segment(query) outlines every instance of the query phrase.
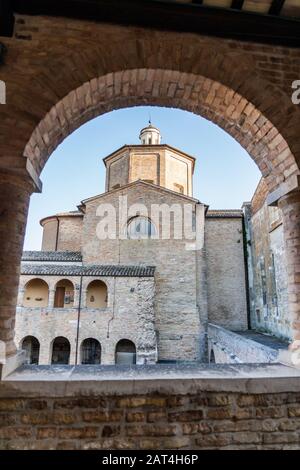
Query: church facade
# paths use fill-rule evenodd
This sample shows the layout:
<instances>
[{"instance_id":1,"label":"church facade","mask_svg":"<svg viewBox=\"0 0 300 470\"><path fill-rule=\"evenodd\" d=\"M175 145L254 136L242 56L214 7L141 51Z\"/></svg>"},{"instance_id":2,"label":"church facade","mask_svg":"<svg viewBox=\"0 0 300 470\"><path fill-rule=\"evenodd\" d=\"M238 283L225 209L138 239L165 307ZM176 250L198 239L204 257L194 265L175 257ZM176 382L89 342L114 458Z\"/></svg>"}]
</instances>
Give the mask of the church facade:
<instances>
[{"instance_id":1,"label":"church facade","mask_svg":"<svg viewBox=\"0 0 300 470\"><path fill-rule=\"evenodd\" d=\"M78 210L46 217L42 220L43 238L41 252L23 252L16 322L16 345L27 350L29 362L43 364L120 364L125 363L150 364L168 362L207 362L207 324L213 323L235 331L243 331L249 329L250 315L248 276L247 245L245 234L245 219L243 210L210 210L207 205L193 197L193 177L195 158L162 142L159 130L150 124L140 132L140 145L125 145L105 158L106 174L105 193L83 200L78 206Z\"/></svg>"}]
</instances>

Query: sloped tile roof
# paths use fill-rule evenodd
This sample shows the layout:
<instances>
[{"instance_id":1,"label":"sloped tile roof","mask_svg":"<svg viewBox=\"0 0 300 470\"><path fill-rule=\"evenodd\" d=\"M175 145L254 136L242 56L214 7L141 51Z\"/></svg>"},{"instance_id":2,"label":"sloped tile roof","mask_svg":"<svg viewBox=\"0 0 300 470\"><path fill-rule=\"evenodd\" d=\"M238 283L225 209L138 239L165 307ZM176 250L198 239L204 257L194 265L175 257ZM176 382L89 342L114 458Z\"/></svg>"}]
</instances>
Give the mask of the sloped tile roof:
<instances>
[{"instance_id":1,"label":"sloped tile roof","mask_svg":"<svg viewBox=\"0 0 300 470\"><path fill-rule=\"evenodd\" d=\"M106 276L129 277L154 277L155 266L137 266L115 265L95 265L79 266L74 265L70 266L50 264L21 264L21 274L26 275L48 275L71 276L101 276L106 277Z\"/></svg>"},{"instance_id":2,"label":"sloped tile roof","mask_svg":"<svg viewBox=\"0 0 300 470\"><path fill-rule=\"evenodd\" d=\"M208 210L206 214L206 217L217 218L239 218L243 217L243 211L241 210Z\"/></svg>"},{"instance_id":3,"label":"sloped tile roof","mask_svg":"<svg viewBox=\"0 0 300 470\"><path fill-rule=\"evenodd\" d=\"M80 252L70 251L24 251L22 257L22 261L73 261L82 261L82 256Z\"/></svg>"}]
</instances>

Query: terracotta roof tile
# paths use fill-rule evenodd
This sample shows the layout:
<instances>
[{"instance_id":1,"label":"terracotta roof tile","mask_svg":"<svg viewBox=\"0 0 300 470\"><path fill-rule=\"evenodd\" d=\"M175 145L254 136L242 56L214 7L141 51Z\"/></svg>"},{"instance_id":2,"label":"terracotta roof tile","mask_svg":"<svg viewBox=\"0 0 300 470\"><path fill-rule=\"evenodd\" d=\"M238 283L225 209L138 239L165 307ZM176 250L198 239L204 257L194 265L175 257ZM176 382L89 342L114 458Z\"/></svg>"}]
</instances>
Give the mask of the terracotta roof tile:
<instances>
[{"instance_id":1,"label":"terracotta roof tile","mask_svg":"<svg viewBox=\"0 0 300 470\"><path fill-rule=\"evenodd\" d=\"M106 276L127 277L154 277L155 266L142 266L120 265L88 265L84 266L72 265L38 264L21 264L21 274L26 275L48 275L71 276L101 276L108 277Z\"/></svg>"},{"instance_id":2,"label":"terracotta roof tile","mask_svg":"<svg viewBox=\"0 0 300 470\"><path fill-rule=\"evenodd\" d=\"M70 251L24 251L22 257L22 261L73 261L82 261L82 256L80 252Z\"/></svg>"}]
</instances>

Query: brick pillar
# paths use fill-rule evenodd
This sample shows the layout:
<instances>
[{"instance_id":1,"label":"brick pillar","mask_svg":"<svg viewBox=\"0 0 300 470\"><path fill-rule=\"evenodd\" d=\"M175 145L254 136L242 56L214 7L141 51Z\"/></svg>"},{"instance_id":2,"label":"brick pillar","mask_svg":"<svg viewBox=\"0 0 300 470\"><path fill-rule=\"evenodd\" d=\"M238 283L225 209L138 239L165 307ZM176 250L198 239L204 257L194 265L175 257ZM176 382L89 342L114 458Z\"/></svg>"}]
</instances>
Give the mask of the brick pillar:
<instances>
[{"instance_id":1,"label":"brick pillar","mask_svg":"<svg viewBox=\"0 0 300 470\"><path fill-rule=\"evenodd\" d=\"M48 309L53 309L54 307L55 293L55 289L51 288L49 290L48 305Z\"/></svg>"},{"instance_id":2,"label":"brick pillar","mask_svg":"<svg viewBox=\"0 0 300 470\"><path fill-rule=\"evenodd\" d=\"M49 337L46 337L40 344L39 361L39 365L46 365L51 364L51 357L52 353L51 340Z\"/></svg>"},{"instance_id":3,"label":"brick pillar","mask_svg":"<svg viewBox=\"0 0 300 470\"><path fill-rule=\"evenodd\" d=\"M13 356L16 352L16 347L14 343L14 336L15 316L17 300L21 258L30 196L34 189L29 180L24 177L0 172L0 339L5 345L6 357Z\"/></svg>"},{"instance_id":4,"label":"brick pillar","mask_svg":"<svg viewBox=\"0 0 300 470\"><path fill-rule=\"evenodd\" d=\"M23 287L19 287L18 294L17 302L17 306L20 307L23 305L25 290L27 290Z\"/></svg>"},{"instance_id":5,"label":"brick pillar","mask_svg":"<svg viewBox=\"0 0 300 470\"><path fill-rule=\"evenodd\" d=\"M293 341L291 346L291 350L300 349L300 189L283 197L279 200L278 205L282 211L286 258L288 278L289 312L290 310L291 319L292 337Z\"/></svg>"},{"instance_id":6,"label":"brick pillar","mask_svg":"<svg viewBox=\"0 0 300 470\"><path fill-rule=\"evenodd\" d=\"M80 308L85 308L86 306L86 290L82 289L81 294L81 300L80 297L80 284L76 284L74 290L74 302L73 307L78 309L79 305L79 301L80 303Z\"/></svg>"}]
</instances>

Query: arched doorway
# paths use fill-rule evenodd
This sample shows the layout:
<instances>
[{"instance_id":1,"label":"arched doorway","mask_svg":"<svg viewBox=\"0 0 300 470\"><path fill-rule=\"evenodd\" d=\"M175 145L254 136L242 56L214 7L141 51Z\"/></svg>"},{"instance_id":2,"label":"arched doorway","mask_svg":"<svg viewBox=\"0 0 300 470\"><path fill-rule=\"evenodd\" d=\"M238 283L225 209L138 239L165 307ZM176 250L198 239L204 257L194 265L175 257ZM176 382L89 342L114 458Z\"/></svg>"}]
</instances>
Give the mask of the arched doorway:
<instances>
[{"instance_id":1,"label":"arched doorway","mask_svg":"<svg viewBox=\"0 0 300 470\"><path fill-rule=\"evenodd\" d=\"M43 279L36 278L31 280L25 285L25 289L23 299L23 307L33 308L40 307L48 307L49 290L48 285Z\"/></svg>"},{"instance_id":2,"label":"arched doorway","mask_svg":"<svg viewBox=\"0 0 300 470\"><path fill-rule=\"evenodd\" d=\"M103 281L99 280L95 280L91 282L90 282L87 288L86 306L89 308L103 308L107 307L108 295L107 287L105 283Z\"/></svg>"},{"instance_id":3,"label":"arched doorway","mask_svg":"<svg viewBox=\"0 0 300 470\"><path fill-rule=\"evenodd\" d=\"M115 363L118 364L130 365L131 364L136 364L136 348L134 343L130 340L126 339L122 339L117 343L115 351Z\"/></svg>"},{"instance_id":4,"label":"arched doorway","mask_svg":"<svg viewBox=\"0 0 300 470\"><path fill-rule=\"evenodd\" d=\"M81 347L81 364L100 364L101 362L101 346L99 341L93 338L87 338L82 342Z\"/></svg>"},{"instance_id":5,"label":"arched doorway","mask_svg":"<svg viewBox=\"0 0 300 470\"><path fill-rule=\"evenodd\" d=\"M21 348L26 351L26 356L29 364L38 364L39 362L39 358L40 344L38 340L33 336L28 336L23 339L21 344Z\"/></svg>"},{"instance_id":6,"label":"arched doorway","mask_svg":"<svg viewBox=\"0 0 300 470\"><path fill-rule=\"evenodd\" d=\"M69 364L70 354L70 343L67 338L63 337L56 337L53 342L52 347L51 365L52 364Z\"/></svg>"},{"instance_id":7,"label":"arched doorway","mask_svg":"<svg viewBox=\"0 0 300 470\"><path fill-rule=\"evenodd\" d=\"M54 308L69 308L73 307L74 303L74 288L73 284L70 280L66 279L64 279L59 281L56 285L55 289Z\"/></svg>"}]
</instances>

